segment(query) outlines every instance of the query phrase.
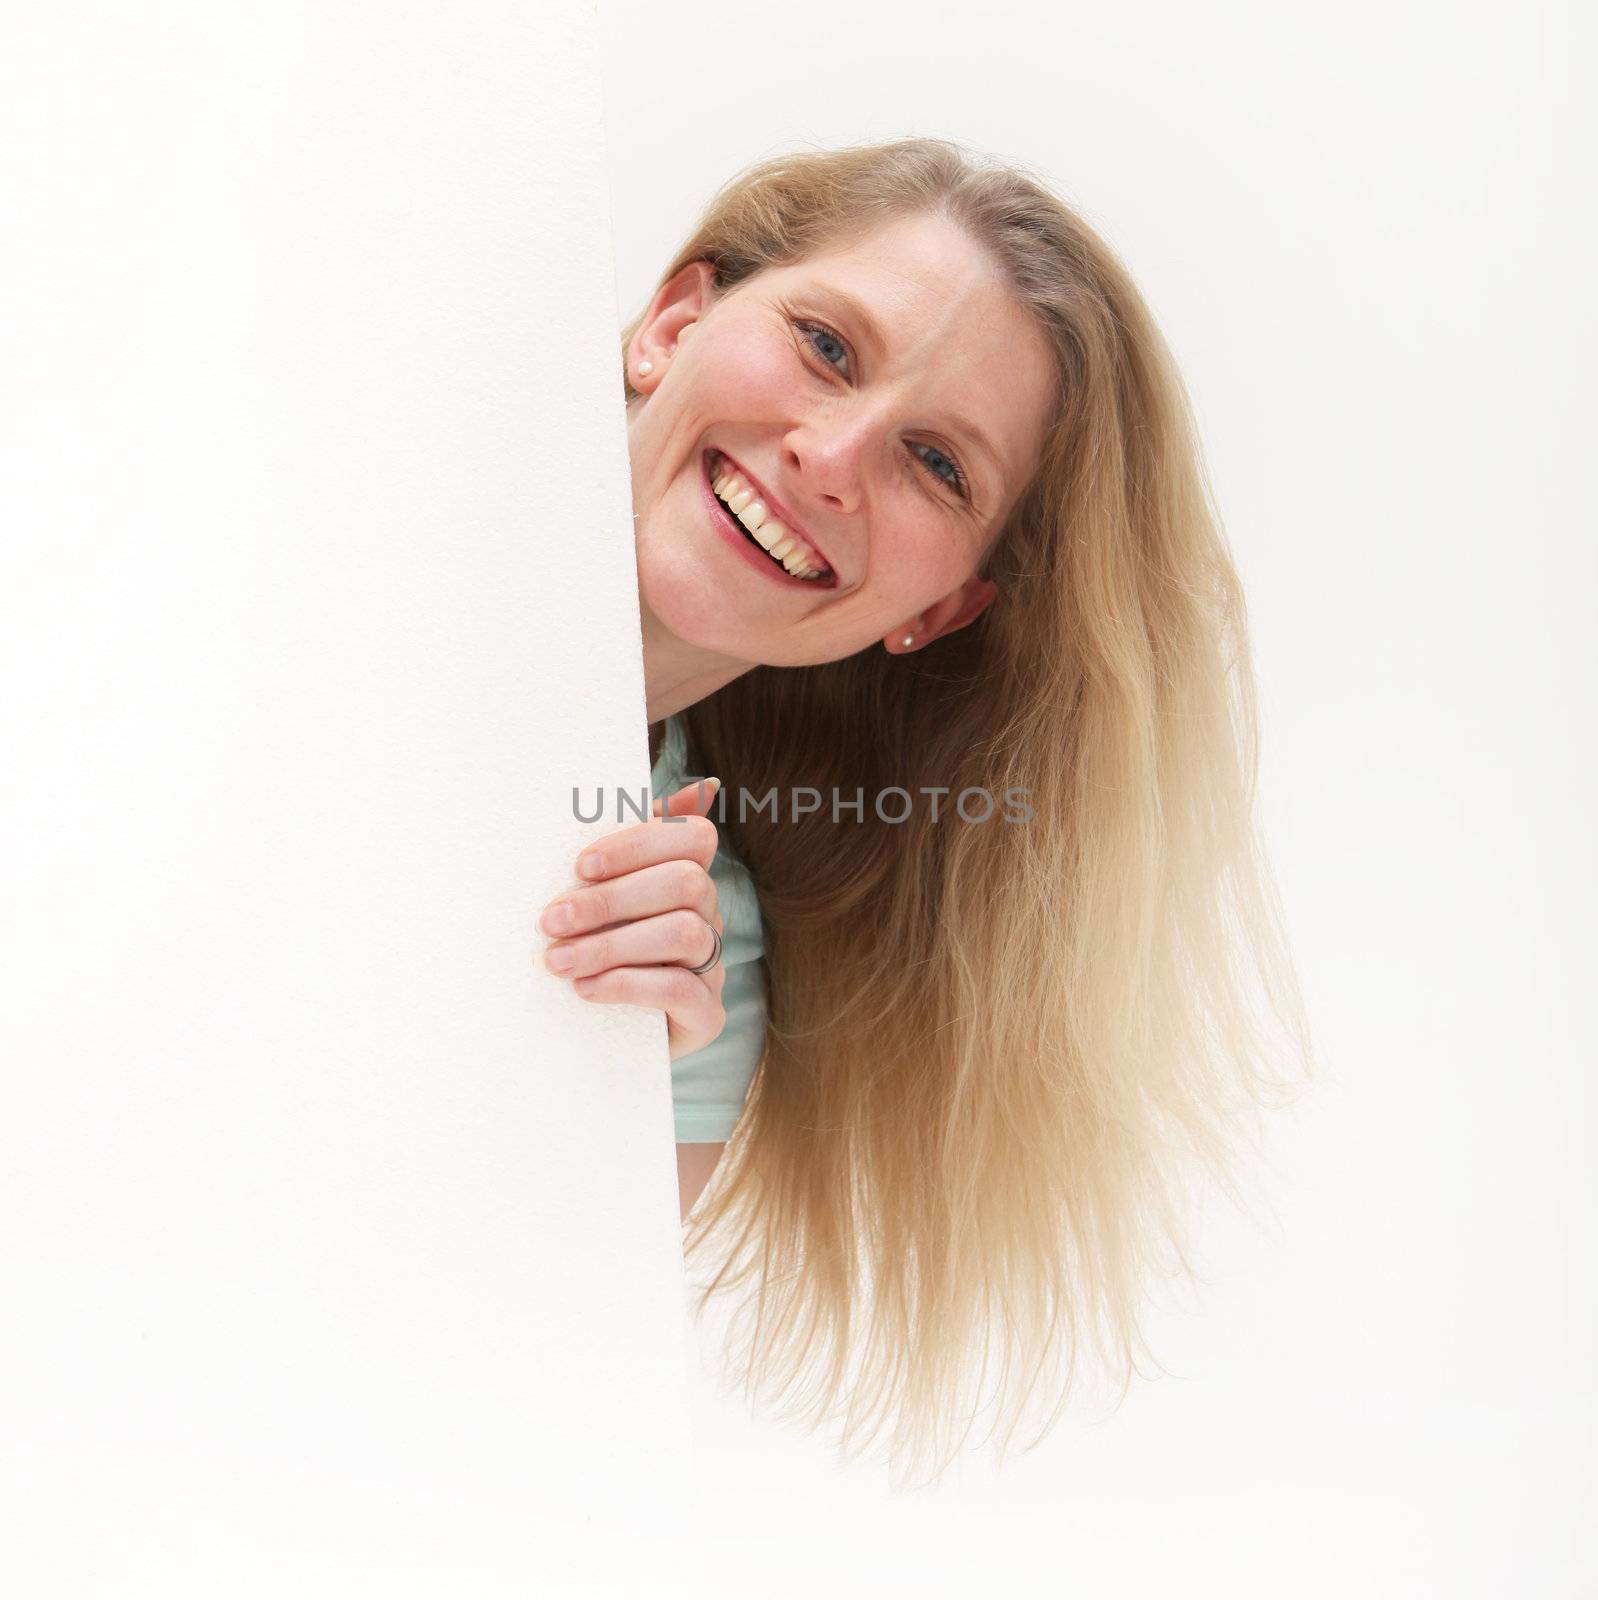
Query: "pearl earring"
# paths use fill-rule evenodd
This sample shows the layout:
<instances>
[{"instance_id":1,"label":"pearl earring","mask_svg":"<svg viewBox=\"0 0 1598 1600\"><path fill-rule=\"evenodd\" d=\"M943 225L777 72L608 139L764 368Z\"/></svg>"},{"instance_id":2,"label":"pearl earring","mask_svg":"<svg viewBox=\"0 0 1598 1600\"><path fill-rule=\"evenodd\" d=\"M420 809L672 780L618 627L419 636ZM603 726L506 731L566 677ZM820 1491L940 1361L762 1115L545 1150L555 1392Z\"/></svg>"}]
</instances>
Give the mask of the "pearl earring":
<instances>
[{"instance_id":1,"label":"pearl earring","mask_svg":"<svg viewBox=\"0 0 1598 1600\"><path fill-rule=\"evenodd\" d=\"M902 647L908 649L914 644L914 634L906 634L902 640Z\"/></svg>"},{"instance_id":2,"label":"pearl earring","mask_svg":"<svg viewBox=\"0 0 1598 1600\"><path fill-rule=\"evenodd\" d=\"M638 368L638 372L640 376L647 375L653 371L653 362L647 359L640 362Z\"/></svg>"}]
</instances>

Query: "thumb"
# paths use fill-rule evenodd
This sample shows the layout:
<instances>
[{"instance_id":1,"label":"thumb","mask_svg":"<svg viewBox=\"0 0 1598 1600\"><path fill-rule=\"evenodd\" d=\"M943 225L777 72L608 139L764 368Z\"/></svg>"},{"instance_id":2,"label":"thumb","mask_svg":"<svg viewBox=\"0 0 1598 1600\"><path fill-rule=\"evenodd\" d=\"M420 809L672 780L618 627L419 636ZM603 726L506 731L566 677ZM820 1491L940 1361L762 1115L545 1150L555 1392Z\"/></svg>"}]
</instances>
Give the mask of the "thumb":
<instances>
[{"instance_id":1,"label":"thumb","mask_svg":"<svg viewBox=\"0 0 1598 1600\"><path fill-rule=\"evenodd\" d=\"M708 777L694 781L672 794L654 799L652 809L656 817L667 816L706 815L710 810L721 787L721 780L717 777Z\"/></svg>"}]
</instances>

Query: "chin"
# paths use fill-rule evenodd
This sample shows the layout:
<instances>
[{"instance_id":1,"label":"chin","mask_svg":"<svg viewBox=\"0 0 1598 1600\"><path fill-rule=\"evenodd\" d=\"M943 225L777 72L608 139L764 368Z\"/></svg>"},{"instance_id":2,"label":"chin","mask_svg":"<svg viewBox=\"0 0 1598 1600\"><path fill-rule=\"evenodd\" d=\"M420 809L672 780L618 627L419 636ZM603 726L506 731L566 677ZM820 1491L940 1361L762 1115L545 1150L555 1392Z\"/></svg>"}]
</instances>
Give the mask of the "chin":
<instances>
[{"instance_id":1,"label":"chin","mask_svg":"<svg viewBox=\"0 0 1598 1600\"><path fill-rule=\"evenodd\" d=\"M730 614L725 582L689 559L641 545L637 553L640 606L676 638L712 652L746 660L747 639L740 638L747 632Z\"/></svg>"}]
</instances>

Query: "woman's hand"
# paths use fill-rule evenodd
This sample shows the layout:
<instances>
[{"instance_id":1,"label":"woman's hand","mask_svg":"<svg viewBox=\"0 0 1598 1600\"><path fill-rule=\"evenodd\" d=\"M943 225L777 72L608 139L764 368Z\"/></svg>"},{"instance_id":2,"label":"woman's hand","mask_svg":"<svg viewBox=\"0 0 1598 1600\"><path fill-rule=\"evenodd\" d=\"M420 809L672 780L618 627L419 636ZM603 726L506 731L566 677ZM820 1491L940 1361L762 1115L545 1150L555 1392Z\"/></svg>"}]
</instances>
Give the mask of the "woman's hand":
<instances>
[{"instance_id":1,"label":"woman's hand","mask_svg":"<svg viewBox=\"0 0 1598 1600\"><path fill-rule=\"evenodd\" d=\"M544 954L548 970L571 980L578 996L600 1002L630 1004L666 1012L671 1060L701 1049L718 1036L726 1022L721 1000L725 971L722 961L701 975L687 969L708 959L714 946L711 930L724 931L709 867L717 848L717 827L704 813L714 800L720 780L707 779L654 802L652 819L623 827L584 848L577 858L576 873L587 884L556 897L544 910L538 926L557 937Z\"/></svg>"}]
</instances>

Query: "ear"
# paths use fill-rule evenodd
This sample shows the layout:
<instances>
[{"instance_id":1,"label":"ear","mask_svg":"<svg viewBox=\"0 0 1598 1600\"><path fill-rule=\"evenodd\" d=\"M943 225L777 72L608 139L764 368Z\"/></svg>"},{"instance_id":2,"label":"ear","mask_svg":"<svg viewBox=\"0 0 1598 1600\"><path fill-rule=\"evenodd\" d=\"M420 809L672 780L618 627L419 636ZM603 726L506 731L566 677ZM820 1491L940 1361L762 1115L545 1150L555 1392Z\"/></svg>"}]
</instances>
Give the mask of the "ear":
<instances>
[{"instance_id":1,"label":"ear","mask_svg":"<svg viewBox=\"0 0 1598 1600\"><path fill-rule=\"evenodd\" d=\"M638 383L639 362L648 361L653 365L652 381L657 384L684 331L690 328L709 308L716 296L713 265L706 260L696 260L687 264L658 290L628 346L626 364L627 374L637 388L651 387L653 383Z\"/></svg>"},{"instance_id":2,"label":"ear","mask_svg":"<svg viewBox=\"0 0 1598 1600\"><path fill-rule=\"evenodd\" d=\"M998 586L991 581L974 575L959 588L893 632L883 641L888 649L901 653L920 648L936 639L966 626L983 613L999 594ZM914 636L908 648L903 642L906 634Z\"/></svg>"}]
</instances>

